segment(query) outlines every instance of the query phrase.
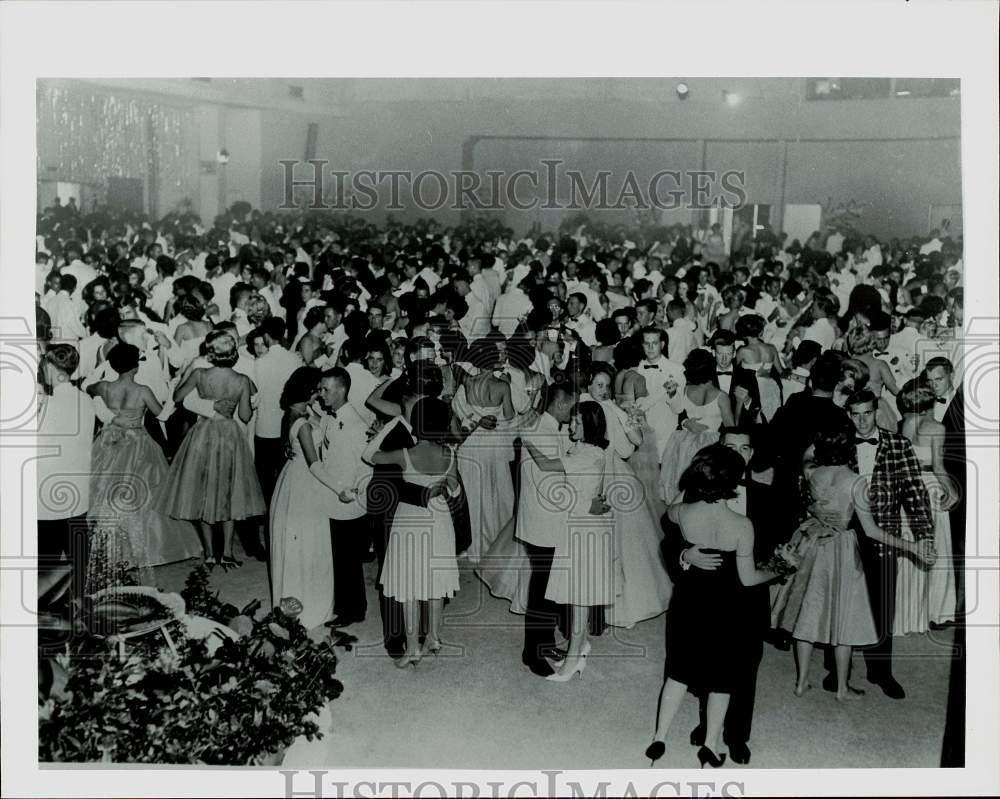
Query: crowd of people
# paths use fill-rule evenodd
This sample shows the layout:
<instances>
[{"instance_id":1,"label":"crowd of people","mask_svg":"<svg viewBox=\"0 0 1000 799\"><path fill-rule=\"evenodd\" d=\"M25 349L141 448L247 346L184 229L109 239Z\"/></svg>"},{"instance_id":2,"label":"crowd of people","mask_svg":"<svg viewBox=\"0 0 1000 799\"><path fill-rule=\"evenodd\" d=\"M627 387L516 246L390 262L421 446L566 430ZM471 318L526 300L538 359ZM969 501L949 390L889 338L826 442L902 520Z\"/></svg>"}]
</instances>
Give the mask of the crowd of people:
<instances>
[{"instance_id":1,"label":"crowd of people","mask_svg":"<svg viewBox=\"0 0 1000 799\"><path fill-rule=\"evenodd\" d=\"M765 642L795 653L797 697L809 690L809 657L817 644L830 652L823 687L847 702L865 693L851 681L852 650L863 649L867 680L893 699L906 696L892 669L892 639L962 619L965 493L961 338L963 305L961 241L944 236L885 242L847 230L818 231L803 244L765 229L727 248L717 226L626 229L592 225L519 237L494 219L470 219L455 227L310 214L262 213L240 202L208 228L188 213L158 220L58 207L39 216L35 266L39 370L39 553L44 565L71 561L76 596L130 579L149 582L151 567L194 557L226 571L242 567L241 556L266 561L272 602L297 597L305 627L344 630L368 616L364 563L377 558L377 593L386 651L402 669L443 650L442 619L467 567L524 619L523 666L555 683L581 675L608 625L628 628L667 612L666 671L649 759L662 757L671 721L689 689L702 700L702 721L690 736L702 765L748 761L757 669Z\"/></svg>"}]
</instances>

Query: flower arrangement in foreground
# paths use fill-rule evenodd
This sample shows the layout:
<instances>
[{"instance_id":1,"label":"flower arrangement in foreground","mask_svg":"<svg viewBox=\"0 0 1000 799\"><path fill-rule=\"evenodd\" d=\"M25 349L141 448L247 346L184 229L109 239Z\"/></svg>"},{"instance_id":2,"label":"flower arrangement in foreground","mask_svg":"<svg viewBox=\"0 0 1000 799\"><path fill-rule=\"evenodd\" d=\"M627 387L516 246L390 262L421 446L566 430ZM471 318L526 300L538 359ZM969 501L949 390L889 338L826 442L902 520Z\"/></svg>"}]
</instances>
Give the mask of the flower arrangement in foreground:
<instances>
[{"instance_id":1,"label":"flower arrangement in foreground","mask_svg":"<svg viewBox=\"0 0 1000 799\"><path fill-rule=\"evenodd\" d=\"M294 600L284 600L278 608L255 620L256 601L240 612L210 592L207 570L200 566L190 574L183 594L188 614L176 654L151 639L133 648L120 660L105 639L84 632L56 659L66 674L49 696L40 697L39 756L42 762L118 762L229 765L252 765L273 762L297 737L322 737L316 718L325 705L340 695L343 686L335 677L336 657L331 643L313 641L296 618L302 606Z\"/></svg>"}]
</instances>

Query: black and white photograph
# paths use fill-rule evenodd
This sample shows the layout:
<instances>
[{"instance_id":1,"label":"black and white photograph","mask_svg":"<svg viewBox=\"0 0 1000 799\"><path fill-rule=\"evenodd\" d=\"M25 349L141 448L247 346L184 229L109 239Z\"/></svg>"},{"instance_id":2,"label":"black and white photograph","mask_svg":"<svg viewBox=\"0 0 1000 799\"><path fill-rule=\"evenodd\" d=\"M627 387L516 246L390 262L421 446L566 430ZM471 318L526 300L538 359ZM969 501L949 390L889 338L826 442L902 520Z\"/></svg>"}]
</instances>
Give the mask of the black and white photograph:
<instances>
[{"instance_id":1,"label":"black and white photograph","mask_svg":"<svg viewBox=\"0 0 1000 799\"><path fill-rule=\"evenodd\" d=\"M466 796L996 794L998 587L997 5L908 4L714 6L542 4L12 4L1 8L3 203L0 334L3 483L3 795Z\"/></svg>"}]
</instances>

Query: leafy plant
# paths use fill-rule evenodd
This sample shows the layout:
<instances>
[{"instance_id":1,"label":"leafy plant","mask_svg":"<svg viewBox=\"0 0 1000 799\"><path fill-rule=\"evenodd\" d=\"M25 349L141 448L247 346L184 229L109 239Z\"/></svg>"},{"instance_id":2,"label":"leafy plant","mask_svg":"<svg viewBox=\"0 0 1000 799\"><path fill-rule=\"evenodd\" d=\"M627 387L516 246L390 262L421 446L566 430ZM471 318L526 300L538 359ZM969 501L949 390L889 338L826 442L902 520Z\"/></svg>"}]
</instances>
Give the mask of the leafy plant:
<instances>
[{"instance_id":1,"label":"leafy plant","mask_svg":"<svg viewBox=\"0 0 1000 799\"><path fill-rule=\"evenodd\" d=\"M68 674L64 688L42 702L40 713L40 760L51 762L119 762L230 765L257 764L288 747L298 736L322 737L315 719L325 705L340 695L343 685L335 678L336 656L330 642L314 642L293 615L279 607L259 619L249 621L247 634L225 640L212 651L206 640L184 638L175 655L167 650L134 649L124 661L117 660L104 643L89 637L76 643L73 655L58 658ZM184 596L192 613L215 612L207 617L224 624L232 606L222 602L210 590L207 579L196 569L188 579Z\"/></svg>"}]
</instances>

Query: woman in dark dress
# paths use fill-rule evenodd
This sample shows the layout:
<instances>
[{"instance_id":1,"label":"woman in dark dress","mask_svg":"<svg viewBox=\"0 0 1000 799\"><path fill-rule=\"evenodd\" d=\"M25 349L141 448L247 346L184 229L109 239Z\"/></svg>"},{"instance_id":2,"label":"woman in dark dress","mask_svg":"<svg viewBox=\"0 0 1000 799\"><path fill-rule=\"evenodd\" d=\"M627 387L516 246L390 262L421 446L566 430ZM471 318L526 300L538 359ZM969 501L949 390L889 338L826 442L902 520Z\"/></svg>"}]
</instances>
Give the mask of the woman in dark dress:
<instances>
[{"instance_id":1,"label":"woman in dark dress","mask_svg":"<svg viewBox=\"0 0 1000 799\"><path fill-rule=\"evenodd\" d=\"M744 588L778 578L778 573L756 569L753 558L754 530L748 518L728 509L725 500L736 496L736 487L746 465L737 453L720 445L712 445L699 452L682 478L683 500L668 507L667 516L679 526L685 540L721 556L721 566L714 571L690 569L676 582L667 615L665 682L661 692L656 733L645 754L654 762L664 754L666 737L673 719L689 687L708 695L705 745L697 751L701 765L721 766L726 756L718 754L721 732L731 693L745 659L738 656L751 623L745 618Z\"/></svg>"}]
</instances>

